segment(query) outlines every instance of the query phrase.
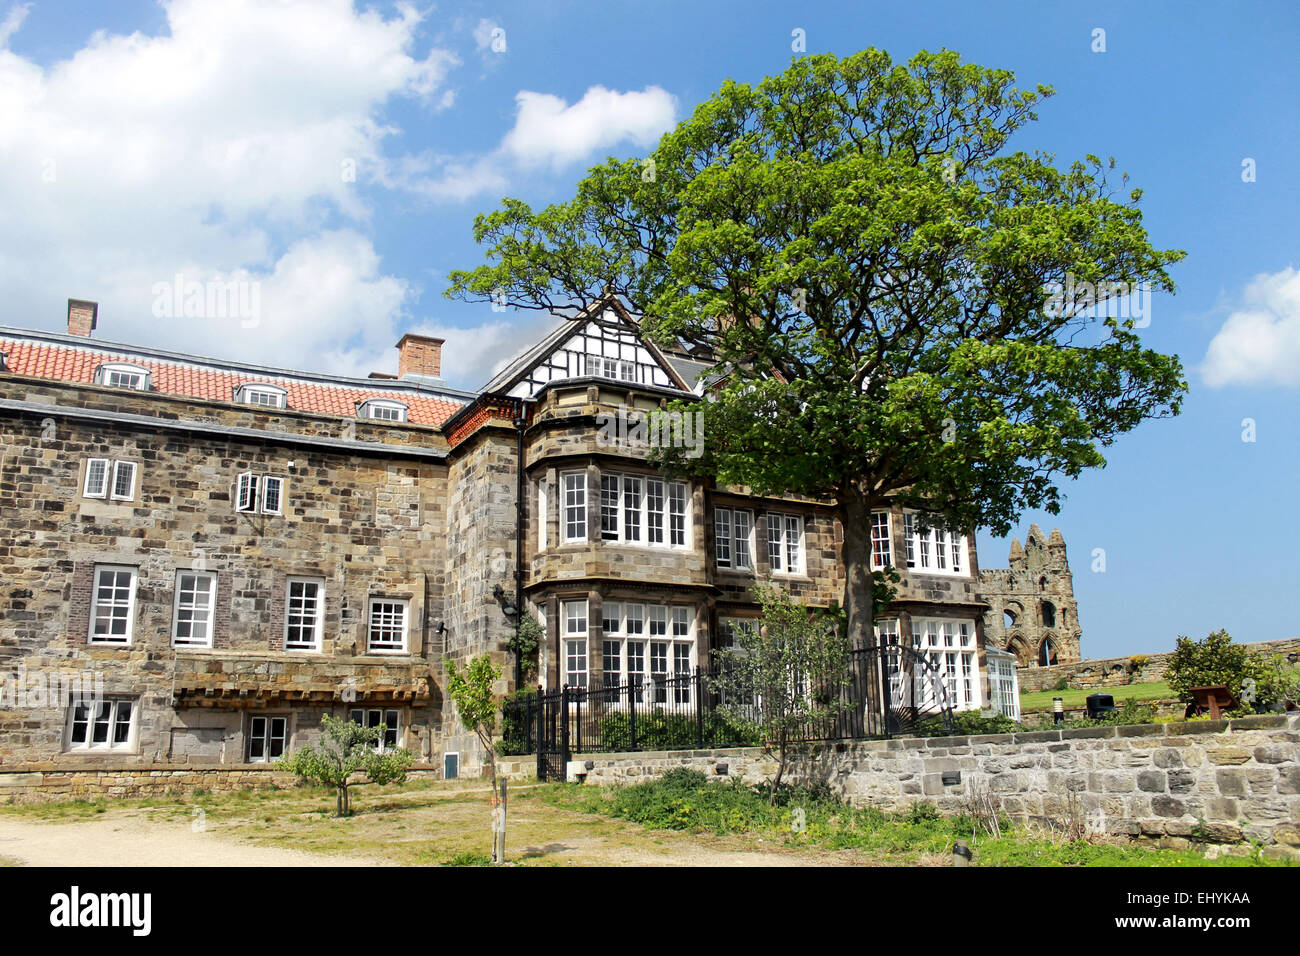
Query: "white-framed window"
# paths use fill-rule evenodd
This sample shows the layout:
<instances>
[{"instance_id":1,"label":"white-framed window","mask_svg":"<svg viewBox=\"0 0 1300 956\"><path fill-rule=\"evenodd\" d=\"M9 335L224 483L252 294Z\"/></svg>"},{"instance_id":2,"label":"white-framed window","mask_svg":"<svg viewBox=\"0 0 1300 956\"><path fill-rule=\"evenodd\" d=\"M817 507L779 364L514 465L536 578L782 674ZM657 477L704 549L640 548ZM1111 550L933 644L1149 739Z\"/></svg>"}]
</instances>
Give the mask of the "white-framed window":
<instances>
[{"instance_id":1,"label":"white-framed window","mask_svg":"<svg viewBox=\"0 0 1300 956\"><path fill-rule=\"evenodd\" d=\"M390 399L369 399L359 404L358 411L360 417L375 420L398 422L406 422L408 418L408 406L404 403Z\"/></svg>"},{"instance_id":2,"label":"white-framed window","mask_svg":"<svg viewBox=\"0 0 1300 956\"><path fill-rule=\"evenodd\" d=\"M261 512L265 514L278 515L282 514L283 500L284 477L267 475L262 477L260 499L261 497Z\"/></svg>"},{"instance_id":3,"label":"white-framed window","mask_svg":"<svg viewBox=\"0 0 1300 956\"><path fill-rule=\"evenodd\" d=\"M978 667L976 654L974 622L963 620L912 618L913 648L925 657L938 669L954 711L980 707L980 699L977 675Z\"/></svg>"},{"instance_id":4,"label":"white-framed window","mask_svg":"<svg viewBox=\"0 0 1300 956\"><path fill-rule=\"evenodd\" d=\"M409 601L404 599L376 597L369 600L369 617L367 650L371 653L404 653L407 649L407 629L409 609Z\"/></svg>"},{"instance_id":5,"label":"white-framed window","mask_svg":"<svg viewBox=\"0 0 1300 956\"><path fill-rule=\"evenodd\" d=\"M728 568L736 570L752 570L753 566L753 512L743 509L715 508L714 512L716 564L720 568Z\"/></svg>"},{"instance_id":6,"label":"white-framed window","mask_svg":"<svg viewBox=\"0 0 1300 956\"><path fill-rule=\"evenodd\" d=\"M287 408L287 390L280 386L266 383L247 383L238 387L235 392L235 402L271 408Z\"/></svg>"},{"instance_id":7,"label":"white-framed window","mask_svg":"<svg viewBox=\"0 0 1300 956\"><path fill-rule=\"evenodd\" d=\"M95 384L138 390L149 390L151 386L151 374L148 369L124 363L103 363L95 371Z\"/></svg>"},{"instance_id":8,"label":"white-framed window","mask_svg":"<svg viewBox=\"0 0 1300 956\"><path fill-rule=\"evenodd\" d=\"M632 695L636 703L689 703L692 699L691 684L685 680L668 687L669 678L689 678L697 665L697 658L693 608L679 605L648 605L630 602L605 602L602 606L602 659L605 686L624 684L633 687Z\"/></svg>"},{"instance_id":9,"label":"white-framed window","mask_svg":"<svg viewBox=\"0 0 1300 956\"><path fill-rule=\"evenodd\" d=\"M134 500L137 468L136 463L125 461L114 461L113 468L111 491L112 500L129 501Z\"/></svg>"},{"instance_id":10,"label":"white-framed window","mask_svg":"<svg viewBox=\"0 0 1300 956\"><path fill-rule=\"evenodd\" d=\"M587 483L587 472L567 472L562 475L564 494L564 540L567 543L587 540L587 503L586 499Z\"/></svg>"},{"instance_id":11,"label":"white-framed window","mask_svg":"<svg viewBox=\"0 0 1300 956\"><path fill-rule=\"evenodd\" d=\"M805 569L804 555L803 522L802 517L795 515L769 512L767 518L768 544L768 555L772 573L793 575L803 573Z\"/></svg>"},{"instance_id":12,"label":"white-framed window","mask_svg":"<svg viewBox=\"0 0 1300 956\"><path fill-rule=\"evenodd\" d=\"M658 477L617 473L604 473L601 477L601 540L605 542L679 548L686 546L685 525L686 484L682 482L668 481Z\"/></svg>"},{"instance_id":13,"label":"white-framed window","mask_svg":"<svg viewBox=\"0 0 1300 956\"><path fill-rule=\"evenodd\" d=\"M271 515L282 515L283 509L285 479L281 476L263 475L247 472L238 476L235 489L235 510L240 513L259 513Z\"/></svg>"},{"instance_id":14,"label":"white-framed window","mask_svg":"<svg viewBox=\"0 0 1300 956\"><path fill-rule=\"evenodd\" d=\"M544 478L538 482L538 506L537 511L538 551L545 551L548 547L548 502L547 483Z\"/></svg>"},{"instance_id":15,"label":"white-framed window","mask_svg":"<svg viewBox=\"0 0 1300 956\"><path fill-rule=\"evenodd\" d=\"M177 647L212 647L217 577L215 573L189 570L179 570L176 576L172 644Z\"/></svg>"},{"instance_id":16,"label":"white-framed window","mask_svg":"<svg viewBox=\"0 0 1300 956\"><path fill-rule=\"evenodd\" d=\"M908 513L904 515L904 531L906 543L907 568L933 574L965 575L969 573L967 566L967 540L965 536L941 527L923 527L921 521L914 514Z\"/></svg>"},{"instance_id":17,"label":"white-framed window","mask_svg":"<svg viewBox=\"0 0 1300 956\"><path fill-rule=\"evenodd\" d=\"M258 487L260 480L260 476L250 473L243 473L238 476L236 492L236 511L243 513L256 513L258 506Z\"/></svg>"},{"instance_id":18,"label":"white-framed window","mask_svg":"<svg viewBox=\"0 0 1300 956\"><path fill-rule=\"evenodd\" d=\"M83 497L129 501L134 501L138 464L130 461L115 461L103 458L91 458L86 461L85 476L83 484Z\"/></svg>"},{"instance_id":19,"label":"white-framed window","mask_svg":"<svg viewBox=\"0 0 1300 956\"><path fill-rule=\"evenodd\" d=\"M882 569L892 564L892 547L890 514L886 511L878 511L871 514L872 568L876 570Z\"/></svg>"},{"instance_id":20,"label":"white-framed window","mask_svg":"<svg viewBox=\"0 0 1300 956\"><path fill-rule=\"evenodd\" d=\"M388 747L400 747L402 739L401 716L398 710L390 708L354 708L349 711L349 720L368 728L384 727L384 733L376 748L382 752Z\"/></svg>"},{"instance_id":21,"label":"white-framed window","mask_svg":"<svg viewBox=\"0 0 1300 956\"><path fill-rule=\"evenodd\" d=\"M83 489L83 497L94 498L107 498L111 462L107 459L99 458L91 458L86 461Z\"/></svg>"},{"instance_id":22,"label":"white-framed window","mask_svg":"<svg viewBox=\"0 0 1300 956\"><path fill-rule=\"evenodd\" d=\"M135 597L138 568L126 566L100 565L94 568L94 574L88 643L126 645L131 643L135 610Z\"/></svg>"},{"instance_id":23,"label":"white-framed window","mask_svg":"<svg viewBox=\"0 0 1300 956\"><path fill-rule=\"evenodd\" d=\"M138 709L136 700L125 698L107 698L82 702L73 701L68 710L67 750L109 750L132 751L136 748L138 722L137 717Z\"/></svg>"},{"instance_id":24,"label":"white-framed window","mask_svg":"<svg viewBox=\"0 0 1300 956\"><path fill-rule=\"evenodd\" d=\"M288 717L283 715L257 715L249 717L248 762L269 762L278 759L284 755L288 739Z\"/></svg>"},{"instance_id":25,"label":"white-framed window","mask_svg":"<svg viewBox=\"0 0 1300 956\"><path fill-rule=\"evenodd\" d=\"M588 601L564 601L563 641L564 645L564 672L561 684L584 688L588 686Z\"/></svg>"},{"instance_id":26,"label":"white-framed window","mask_svg":"<svg viewBox=\"0 0 1300 956\"><path fill-rule=\"evenodd\" d=\"M323 629L325 583L323 579L303 577L288 577L286 581L284 649L290 650L320 651Z\"/></svg>"},{"instance_id":27,"label":"white-framed window","mask_svg":"<svg viewBox=\"0 0 1300 956\"><path fill-rule=\"evenodd\" d=\"M637 380L636 362L593 354L586 354L585 359L585 369L588 376L602 377L622 381L633 382Z\"/></svg>"}]
</instances>

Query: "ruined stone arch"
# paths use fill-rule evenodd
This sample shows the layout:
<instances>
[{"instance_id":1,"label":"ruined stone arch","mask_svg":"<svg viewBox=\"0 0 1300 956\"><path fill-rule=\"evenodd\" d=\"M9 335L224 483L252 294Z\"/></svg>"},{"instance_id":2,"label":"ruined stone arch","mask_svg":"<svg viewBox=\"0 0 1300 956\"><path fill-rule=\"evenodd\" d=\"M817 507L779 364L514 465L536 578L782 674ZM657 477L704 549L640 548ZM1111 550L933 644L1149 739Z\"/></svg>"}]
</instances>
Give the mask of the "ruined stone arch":
<instances>
[{"instance_id":1,"label":"ruined stone arch","mask_svg":"<svg viewBox=\"0 0 1300 956\"><path fill-rule=\"evenodd\" d=\"M1019 634L1015 634L1007 641L1006 650L1011 653L1017 658L1017 662L1019 666L1026 667L1031 666L1032 660L1030 649L1023 636Z\"/></svg>"},{"instance_id":2,"label":"ruined stone arch","mask_svg":"<svg viewBox=\"0 0 1300 956\"><path fill-rule=\"evenodd\" d=\"M1039 646L1037 658L1037 662L1039 666L1050 666L1058 663L1058 644L1054 635L1048 634L1043 639Z\"/></svg>"},{"instance_id":3,"label":"ruined stone arch","mask_svg":"<svg viewBox=\"0 0 1300 956\"><path fill-rule=\"evenodd\" d=\"M1044 627L1055 627L1057 624L1057 610L1053 602L1044 599L1040 604L1040 608L1041 622Z\"/></svg>"}]
</instances>

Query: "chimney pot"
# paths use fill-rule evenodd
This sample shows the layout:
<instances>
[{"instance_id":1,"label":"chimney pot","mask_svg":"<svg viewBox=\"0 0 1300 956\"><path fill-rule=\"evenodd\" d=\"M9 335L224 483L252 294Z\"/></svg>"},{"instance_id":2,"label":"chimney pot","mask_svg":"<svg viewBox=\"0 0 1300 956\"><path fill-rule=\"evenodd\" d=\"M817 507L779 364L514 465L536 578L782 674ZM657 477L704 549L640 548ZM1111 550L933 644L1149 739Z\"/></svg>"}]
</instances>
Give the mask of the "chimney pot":
<instances>
[{"instance_id":1,"label":"chimney pot","mask_svg":"<svg viewBox=\"0 0 1300 956\"><path fill-rule=\"evenodd\" d=\"M410 333L406 333L397 345L399 352L399 361L398 378L404 378L410 375L441 376L441 350L445 339Z\"/></svg>"},{"instance_id":2,"label":"chimney pot","mask_svg":"<svg viewBox=\"0 0 1300 956\"><path fill-rule=\"evenodd\" d=\"M84 300L69 299L67 307L67 332L71 335L89 337L96 326L98 306L96 302Z\"/></svg>"}]
</instances>

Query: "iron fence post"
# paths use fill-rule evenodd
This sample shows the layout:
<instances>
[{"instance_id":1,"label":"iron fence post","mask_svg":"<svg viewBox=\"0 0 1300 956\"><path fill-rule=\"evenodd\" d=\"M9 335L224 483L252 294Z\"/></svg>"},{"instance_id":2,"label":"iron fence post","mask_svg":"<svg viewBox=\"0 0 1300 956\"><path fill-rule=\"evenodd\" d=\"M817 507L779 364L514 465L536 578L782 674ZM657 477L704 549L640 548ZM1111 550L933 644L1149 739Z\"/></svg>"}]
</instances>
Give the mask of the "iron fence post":
<instances>
[{"instance_id":1,"label":"iron fence post","mask_svg":"<svg viewBox=\"0 0 1300 956\"><path fill-rule=\"evenodd\" d=\"M890 722L890 676L888 655L889 651L889 644L883 643L879 646L880 655L882 698L882 715L884 736L887 740L891 737Z\"/></svg>"},{"instance_id":2,"label":"iron fence post","mask_svg":"<svg viewBox=\"0 0 1300 956\"><path fill-rule=\"evenodd\" d=\"M561 742L561 755L562 759L561 776L561 781L567 781L567 765L570 759L569 718L568 710L569 694L569 688L567 684L562 686L561 697L560 720Z\"/></svg>"},{"instance_id":3,"label":"iron fence post","mask_svg":"<svg viewBox=\"0 0 1300 956\"><path fill-rule=\"evenodd\" d=\"M628 691L629 701L629 746L630 750L635 751L638 749L636 735L636 700L638 693L638 685L634 683L629 683Z\"/></svg>"},{"instance_id":4,"label":"iron fence post","mask_svg":"<svg viewBox=\"0 0 1300 956\"><path fill-rule=\"evenodd\" d=\"M702 682L700 669L697 667L694 677L697 730L697 749L703 750L704 746L704 736L702 690Z\"/></svg>"},{"instance_id":5,"label":"iron fence post","mask_svg":"<svg viewBox=\"0 0 1300 956\"><path fill-rule=\"evenodd\" d=\"M537 690L537 700L536 731L534 739L536 746L536 753L537 775L538 779L544 781L546 777L544 765L543 723L544 701L542 695L542 685L539 684Z\"/></svg>"}]
</instances>

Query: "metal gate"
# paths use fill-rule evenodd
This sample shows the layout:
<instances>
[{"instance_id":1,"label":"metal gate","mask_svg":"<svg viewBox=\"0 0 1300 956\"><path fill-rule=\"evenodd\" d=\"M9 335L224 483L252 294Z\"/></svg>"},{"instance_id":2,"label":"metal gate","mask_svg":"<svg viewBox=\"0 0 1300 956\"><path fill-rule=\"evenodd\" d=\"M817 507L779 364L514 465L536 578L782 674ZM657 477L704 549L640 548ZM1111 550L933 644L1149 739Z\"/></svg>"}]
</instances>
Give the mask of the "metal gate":
<instances>
[{"instance_id":1,"label":"metal gate","mask_svg":"<svg viewBox=\"0 0 1300 956\"><path fill-rule=\"evenodd\" d=\"M571 757L569 734L569 714L572 691L566 686L557 693L537 695L537 717L535 742L538 780L564 781L566 777L566 766Z\"/></svg>"}]
</instances>

